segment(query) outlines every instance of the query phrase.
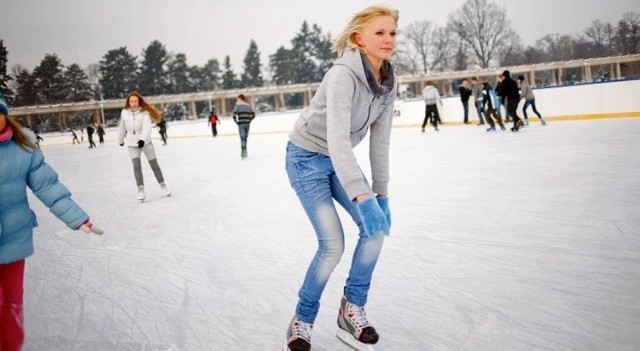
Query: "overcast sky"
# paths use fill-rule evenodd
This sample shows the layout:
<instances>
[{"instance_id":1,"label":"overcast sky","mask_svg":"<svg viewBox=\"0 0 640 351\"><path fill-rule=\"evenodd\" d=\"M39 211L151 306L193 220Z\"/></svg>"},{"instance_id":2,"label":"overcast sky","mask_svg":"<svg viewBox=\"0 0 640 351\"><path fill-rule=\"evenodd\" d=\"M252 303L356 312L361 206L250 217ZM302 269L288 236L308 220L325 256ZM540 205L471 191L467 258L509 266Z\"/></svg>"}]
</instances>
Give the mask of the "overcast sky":
<instances>
[{"instance_id":1,"label":"overcast sky","mask_svg":"<svg viewBox=\"0 0 640 351\"><path fill-rule=\"evenodd\" d=\"M139 56L152 40L160 40L169 52L185 53L189 65L203 65L208 59L216 58L222 63L225 55L230 55L234 71L241 72L243 59L252 38L257 42L263 65L268 64L268 57L281 46L290 47L290 42L304 20L320 26L325 33L330 32L334 38L354 13L368 6L381 3L376 1L332 0L310 1L292 0L78 0L0 0L0 37L9 51L8 69L19 63L31 70L49 53L56 53L65 65L76 63L83 67L97 62L110 50L125 46L131 54ZM500 6L504 6L515 30L521 35L524 45L534 45L536 40L549 33L573 34L581 32L597 19L614 23L626 12L633 11L640 14L640 0L495 0ZM400 0L384 2L400 10L400 29L412 22L426 20L445 25L449 14L460 8L465 0Z\"/></svg>"}]
</instances>

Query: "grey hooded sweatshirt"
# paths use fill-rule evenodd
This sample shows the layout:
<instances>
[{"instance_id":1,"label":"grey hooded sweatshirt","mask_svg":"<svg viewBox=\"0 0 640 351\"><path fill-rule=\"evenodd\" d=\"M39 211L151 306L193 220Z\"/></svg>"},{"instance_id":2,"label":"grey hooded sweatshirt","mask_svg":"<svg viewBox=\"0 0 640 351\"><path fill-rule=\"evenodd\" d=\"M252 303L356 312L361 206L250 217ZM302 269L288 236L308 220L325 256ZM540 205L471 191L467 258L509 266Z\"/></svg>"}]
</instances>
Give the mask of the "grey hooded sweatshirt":
<instances>
[{"instance_id":1,"label":"grey hooded sweatshirt","mask_svg":"<svg viewBox=\"0 0 640 351\"><path fill-rule=\"evenodd\" d=\"M323 154L330 157L337 176L350 199L354 199L358 195L364 193L387 194L389 178L389 146L396 90L396 81L392 66L386 61L384 65L381 85L376 81L375 76L367 61L359 51L353 49L345 51L326 74L318 90L312 99L309 107L303 110L293 129L289 134L290 141L297 146L306 150ZM371 128L369 153L372 176L372 184L371 189L357 163L353 150L365 137Z\"/></svg>"}]
</instances>

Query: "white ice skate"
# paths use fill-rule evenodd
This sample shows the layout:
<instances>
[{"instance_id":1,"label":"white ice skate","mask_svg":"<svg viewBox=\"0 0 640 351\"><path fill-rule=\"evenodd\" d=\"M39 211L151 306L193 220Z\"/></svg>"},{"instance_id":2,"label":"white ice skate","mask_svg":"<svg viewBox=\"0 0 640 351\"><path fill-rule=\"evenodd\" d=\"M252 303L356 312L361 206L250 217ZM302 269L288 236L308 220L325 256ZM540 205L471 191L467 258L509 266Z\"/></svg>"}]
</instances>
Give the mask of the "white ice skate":
<instances>
[{"instance_id":1,"label":"white ice skate","mask_svg":"<svg viewBox=\"0 0 640 351\"><path fill-rule=\"evenodd\" d=\"M313 327L313 323L307 323L300 321L295 315L287 329L286 336L286 343L284 346L283 351L311 351L311 335Z\"/></svg>"},{"instance_id":2,"label":"white ice skate","mask_svg":"<svg viewBox=\"0 0 640 351\"><path fill-rule=\"evenodd\" d=\"M374 344L378 342L379 337L373 326L368 322L365 311L363 306L358 306L349 302L344 296L342 299L337 322L339 327L336 336L347 345L356 350L363 351L374 351Z\"/></svg>"},{"instance_id":3,"label":"white ice skate","mask_svg":"<svg viewBox=\"0 0 640 351\"><path fill-rule=\"evenodd\" d=\"M138 188L137 198L140 202L144 202L145 198L145 196L144 185L140 185Z\"/></svg>"},{"instance_id":4,"label":"white ice skate","mask_svg":"<svg viewBox=\"0 0 640 351\"><path fill-rule=\"evenodd\" d=\"M160 184L160 185L166 197L170 197L172 193L171 192L168 188L164 182Z\"/></svg>"}]
</instances>

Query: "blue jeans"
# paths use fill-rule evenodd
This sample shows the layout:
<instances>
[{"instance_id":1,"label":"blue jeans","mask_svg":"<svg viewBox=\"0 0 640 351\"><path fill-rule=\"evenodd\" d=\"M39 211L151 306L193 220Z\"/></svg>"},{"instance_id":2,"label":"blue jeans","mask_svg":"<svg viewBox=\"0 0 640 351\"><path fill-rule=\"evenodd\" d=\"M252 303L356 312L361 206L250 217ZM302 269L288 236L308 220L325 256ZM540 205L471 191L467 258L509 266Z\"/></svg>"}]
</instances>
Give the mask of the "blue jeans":
<instances>
[{"instance_id":1,"label":"blue jeans","mask_svg":"<svg viewBox=\"0 0 640 351\"><path fill-rule=\"evenodd\" d=\"M247 140L249 132L250 127L250 123L244 123L242 124L238 124L240 138L241 140L241 147L242 149L246 149L247 145Z\"/></svg>"},{"instance_id":2,"label":"blue jeans","mask_svg":"<svg viewBox=\"0 0 640 351\"><path fill-rule=\"evenodd\" d=\"M481 100L477 100L479 101L475 101L475 105L477 113L479 119L479 123L484 124L483 109L483 104Z\"/></svg>"},{"instance_id":3,"label":"blue jeans","mask_svg":"<svg viewBox=\"0 0 640 351\"><path fill-rule=\"evenodd\" d=\"M345 248L343 228L335 206L334 200L344 208L358 226L359 234L344 292L348 301L360 306L366 305L368 293L373 273L384 242L384 235L378 235L372 238L366 236L354 203L349 198L339 181L332 164L330 157L319 153L307 151L289 142L287 146L286 161L286 169L291 185L299 198L306 213L309 218L317 236L318 248L307 271L303 284L298 293L299 299L296 309L296 314L301 321L313 324L318 313L321 296L330 276L340 260Z\"/></svg>"}]
</instances>

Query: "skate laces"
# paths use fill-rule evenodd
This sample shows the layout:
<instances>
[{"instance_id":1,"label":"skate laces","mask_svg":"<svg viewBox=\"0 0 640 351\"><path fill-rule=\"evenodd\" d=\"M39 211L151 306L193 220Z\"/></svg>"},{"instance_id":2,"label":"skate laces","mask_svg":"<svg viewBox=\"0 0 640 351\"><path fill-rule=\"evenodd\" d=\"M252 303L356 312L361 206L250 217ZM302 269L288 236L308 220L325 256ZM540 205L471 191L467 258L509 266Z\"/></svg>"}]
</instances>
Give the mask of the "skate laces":
<instances>
[{"instance_id":1,"label":"skate laces","mask_svg":"<svg viewBox=\"0 0 640 351\"><path fill-rule=\"evenodd\" d=\"M372 325L368 321L366 317L366 313L364 307L358 306L347 301L346 316L351 324L352 323L357 329L361 330Z\"/></svg>"},{"instance_id":2,"label":"skate laces","mask_svg":"<svg viewBox=\"0 0 640 351\"><path fill-rule=\"evenodd\" d=\"M310 343L311 335L313 324L307 323L301 321L296 317L292 322L290 327L291 333L289 340L298 339L302 339Z\"/></svg>"}]
</instances>

